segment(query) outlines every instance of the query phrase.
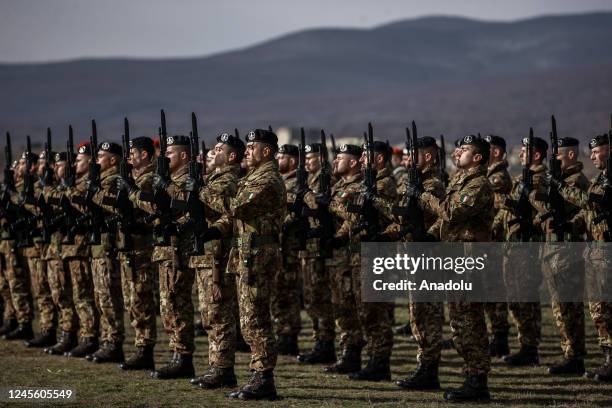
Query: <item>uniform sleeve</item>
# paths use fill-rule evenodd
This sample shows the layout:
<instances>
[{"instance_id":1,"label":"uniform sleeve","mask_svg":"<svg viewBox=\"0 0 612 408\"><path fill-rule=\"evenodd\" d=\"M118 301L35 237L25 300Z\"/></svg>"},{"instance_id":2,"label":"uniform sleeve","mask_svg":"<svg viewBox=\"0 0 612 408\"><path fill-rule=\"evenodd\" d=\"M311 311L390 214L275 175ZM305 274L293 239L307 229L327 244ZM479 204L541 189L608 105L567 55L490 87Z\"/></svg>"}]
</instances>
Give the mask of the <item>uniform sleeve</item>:
<instances>
[{"instance_id":1,"label":"uniform sleeve","mask_svg":"<svg viewBox=\"0 0 612 408\"><path fill-rule=\"evenodd\" d=\"M229 177L223 177L207 185L200 191L199 198L203 202L208 218L216 219L229 212L230 208L230 203L231 197L235 196L237 191L237 183Z\"/></svg>"},{"instance_id":2,"label":"uniform sleeve","mask_svg":"<svg viewBox=\"0 0 612 408\"><path fill-rule=\"evenodd\" d=\"M248 187L243 189L235 198L231 200L230 210L233 216L238 219L255 218L268 213L269 209L266 204L277 201L274 197L279 194L279 190L271 180L262 180L264 181L251 183Z\"/></svg>"},{"instance_id":3,"label":"uniform sleeve","mask_svg":"<svg viewBox=\"0 0 612 408\"><path fill-rule=\"evenodd\" d=\"M589 208L588 194L584 191L577 187L566 184L559 189L559 192L564 199L570 203L580 208L585 209Z\"/></svg>"}]
</instances>

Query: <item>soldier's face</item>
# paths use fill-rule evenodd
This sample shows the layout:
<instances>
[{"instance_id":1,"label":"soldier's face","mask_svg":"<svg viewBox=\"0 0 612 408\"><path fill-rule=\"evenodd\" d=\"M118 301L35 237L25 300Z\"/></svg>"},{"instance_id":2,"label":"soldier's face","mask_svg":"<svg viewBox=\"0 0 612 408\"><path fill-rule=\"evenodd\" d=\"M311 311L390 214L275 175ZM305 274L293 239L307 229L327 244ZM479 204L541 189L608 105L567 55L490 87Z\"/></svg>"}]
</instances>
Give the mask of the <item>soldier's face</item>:
<instances>
[{"instance_id":1,"label":"soldier's face","mask_svg":"<svg viewBox=\"0 0 612 408\"><path fill-rule=\"evenodd\" d=\"M129 160L128 161L133 167L135 169L139 169L147 165L149 160L148 153L144 150L140 150L136 148L130 148Z\"/></svg>"},{"instance_id":2,"label":"soldier's face","mask_svg":"<svg viewBox=\"0 0 612 408\"><path fill-rule=\"evenodd\" d=\"M528 160L527 147L525 146L521 146L521 151L520 149L519 155L520 161L523 166L527 165ZM531 157L532 163L537 163L541 162L542 158L542 153L534 149L533 148Z\"/></svg>"},{"instance_id":3,"label":"soldier's face","mask_svg":"<svg viewBox=\"0 0 612 408\"><path fill-rule=\"evenodd\" d=\"M110 168L114 165L112 154L108 152L100 150L101 151L98 151L97 159L97 163L100 167L100 171L102 172Z\"/></svg>"},{"instance_id":4,"label":"soldier's face","mask_svg":"<svg viewBox=\"0 0 612 408\"><path fill-rule=\"evenodd\" d=\"M558 153L556 158L561 162L561 169L565 169L577 162L578 152L574 147L564 147L558 149Z\"/></svg>"},{"instance_id":5,"label":"soldier's face","mask_svg":"<svg viewBox=\"0 0 612 408\"><path fill-rule=\"evenodd\" d=\"M336 169L337 174L342 177L348 176L354 174L360 171L360 160L356 157L349 154L339 153L334 161Z\"/></svg>"},{"instance_id":6,"label":"soldier's face","mask_svg":"<svg viewBox=\"0 0 612 408\"><path fill-rule=\"evenodd\" d=\"M45 161L44 159L39 158L37 162L37 173L39 177L42 177L44 175L44 171Z\"/></svg>"},{"instance_id":7,"label":"soldier's face","mask_svg":"<svg viewBox=\"0 0 612 408\"><path fill-rule=\"evenodd\" d=\"M402 157L401 155L393 154L391 158L391 164L394 168L400 166L402 161Z\"/></svg>"},{"instance_id":8,"label":"soldier's face","mask_svg":"<svg viewBox=\"0 0 612 408\"><path fill-rule=\"evenodd\" d=\"M606 169L607 161L609 153L608 150L608 145L604 145L602 146L598 146L592 149L590 157L594 165L598 170L602 170Z\"/></svg>"},{"instance_id":9,"label":"soldier's face","mask_svg":"<svg viewBox=\"0 0 612 408\"><path fill-rule=\"evenodd\" d=\"M92 158L88 155L82 154L78 154L75 161L75 171L76 175L80 176L87 173L91 159Z\"/></svg>"},{"instance_id":10,"label":"soldier's face","mask_svg":"<svg viewBox=\"0 0 612 408\"><path fill-rule=\"evenodd\" d=\"M213 159L215 167L220 167L225 165L228 163L229 147L228 145L221 143L216 143L214 150L214 155Z\"/></svg>"},{"instance_id":11,"label":"soldier's face","mask_svg":"<svg viewBox=\"0 0 612 408\"><path fill-rule=\"evenodd\" d=\"M297 168L297 163L294 156L282 153L278 153L277 155L277 159L279 166L279 172L283 174L287 173L296 168Z\"/></svg>"},{"instance_id":12,"label":"soldier's face","mask_svg":"<svg viewBox=\"0 0 612 408\"><path fill-rule=\"evenodd\" d=\"M482 155L480 153L476 153L474 146L470 145L463 145L460 147L461 153L457 165L458 168L465 169L469 169L474 167L478 165L482 159Z\"/></svg>"},{"instance_id":13,"label":"soldier's face","mask_svg":"<svg viewBox=\"0 0 612 408\"><path fill-rule=\"evenodd\" d=\"M502 160L504 153L503 149L499 147L492 145L491 144L490 149L489 163L492 164Z\"/></svg>"},{"instance_id":14,"label":"soldier's face","mask_svg":"<svg viewBox=\"0 0 612 408\"><path fill-rule=\"evenodd\" d=\"M247 168L257 168L262 164L269 159L273 157L273 151L269 146L264 143L258 142L248 142L246 148L245 157Z\"/></svg>"},{"instance_id":15,"label":"soldier's face","mask_svg":"<svg viewBox=\"0 0 612 408\"><path fill-rule=\"evenodd\" d=\"M460 147L456 147L452 155L453 162L457 167L458 165L460 156L461 156L462 151Z\"/></svg>"},{"instance_id":16,"label":"soldier's face","mask_svg":"<svg viewBox=\"0 0 612 408\"><path fill-rule=\"evenodd\" d=\"M171 173L177 170L187 164L189 160L189 155L185 146L179 146L173 145L167 147L166 152L166 156L169 160L169 169Z\"/></svg>"},{"instance_id":17,"label":"soldier's face","mask_svg":"<svg viewBox=\"0 0 612 408\"><path fill-rule=\"evenodd\" d=\"M55 177L58 181L65 177L66 161L62 161L55 164L54 171Z\"/></svg>"},{"instance_id":18,"label":"soldier's face","mask_svg":"<svg viewBox=\"0 0 612 408\"><path fill-rule=\"evenodd\" d=\"M410 155L406 154L402 156L402 160L401 165L406 168L410 166Z\"/></svg>"},{"instance_id":19,"label":"soldier's face","mask_svg":"<svg viewBox=\"0 0 612 408\"><path fill-rule=\"evenodd\" d=\"M207 173L210 173L214 171L217 166L216 165L216 153L215 149L214 149L207 151L206 160L206 169Z\"/></svg>"},{"instance_id":20,"label":"soldier's face","mask_svg":"<svg viewBox=\"0 0 612 408\"><path fill-rule=\"evenodd\" d=\"M319 153L307 153L305 159L305 167L308 172L313 173L317 171L321 168L321 164L320 157Z\"/></svg>"},{"instance_id":21,"label":"soldier's face","mask_svg":"<svg viewBox=\"0 0 612 408\"><path fill-rule=\"evenodd\" d=\"M26 160L24 159L20 159L15 170L15 173L19 175L24 176L25 174Z\"/></svg>"}]
</instances>

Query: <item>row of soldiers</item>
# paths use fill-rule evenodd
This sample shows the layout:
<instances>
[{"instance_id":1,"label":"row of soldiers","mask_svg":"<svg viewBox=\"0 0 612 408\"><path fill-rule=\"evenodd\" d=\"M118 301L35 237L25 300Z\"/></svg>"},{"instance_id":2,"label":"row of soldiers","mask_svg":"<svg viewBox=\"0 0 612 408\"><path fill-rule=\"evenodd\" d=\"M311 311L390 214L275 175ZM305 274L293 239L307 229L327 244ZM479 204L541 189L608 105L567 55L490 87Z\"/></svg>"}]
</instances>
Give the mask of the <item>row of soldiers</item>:
<instances>
[{"instance_id":1,"label":"row of soldiers","mask_svg":"<svg viewBox=\"0 0 612 408\"><path fill-rule=\"evenodd\" d=\"M545 216L551 204L535 193L542 190L559 192L567 209L569 227L561 231L573 240L609 241L608 220L592 222L609 208L609 135L598 135L590 141L591 159L600 174L589 183L581 172L576 138L561 138L554 150L562 172L553 174L545 166L549 144L536 136L524 139L519 158L527 171L512 181L507 169L505 141L501 137L469 135L458 140L451 158L457 170L449 181L440 167L444 159L434 138L417 136L413 124L413 138L400 167L392 171L389 143L372 140L372 129L364 145L345 144L334 150L333 164L326 163L326 143L279 145L273 130L255 129L243 141L235 134L222 133L198 170L194 136L167 136L162 132L161 155L156 158L153 140L142 136L121 145L109 142L82 144L74 158L71 151L33 155L28 148L12 171L6 171L2 195L2 271L0 285L4 306L2 331L6 339L24 339L29 347L44 347L47 353L85 358L95 363L117 362L125 370L150 370L153 379L186 378L203 390L237 386L234 370L236 347L241 335L250 348L252 377L229 397L244 399L276 398L273 370L279 353L293 355L303 364L328 364L325 373L342 373L357 381L391 380L390 359L393 346L393 304L361 301L361 242L390 241L435 241L463 242L560 240L551 218ZM487 381L491 356L499 356L512 366L537 364L541 325L541 306L537 303L448 303L454 347L464 360L465 384L444 393L445 400L489 400ZM410 329L418 346L416 370L396 383L407 390L437 389L444 317L442 303L409 302ZM584 373L584 316L582 303L553 303L553 312L562 339L563 361L549 369L551 374ZM606 360L588 376L600 381L612 381L612 309L607 302L591 302L589 306ZM194 350L193 284L197 287L201 318L208 335L209 371L196 377L192 357ZM159 291L159 309L172 356L166 365L156 369L152 351L156 342L155 292ZM313 324L314 349L299 354L300 298ZM135 354L124 360L124 310L128 311L135 334ZM508 308L516 322L520 349L511 355L508 345ZM32 336L33 298L39 312L40 335ZM517 279L516 272L516 258L503 267L504 279ZM518 204L527 199L529 217ZM363 366L361 359L364 346L369 361ZM485 314L491 322L489 342ZM595 204L588 194L602 196ZM560 267L550 273L566 273ZM336 336L341 350L336 353Z\"/></svg>"}]
</instances>

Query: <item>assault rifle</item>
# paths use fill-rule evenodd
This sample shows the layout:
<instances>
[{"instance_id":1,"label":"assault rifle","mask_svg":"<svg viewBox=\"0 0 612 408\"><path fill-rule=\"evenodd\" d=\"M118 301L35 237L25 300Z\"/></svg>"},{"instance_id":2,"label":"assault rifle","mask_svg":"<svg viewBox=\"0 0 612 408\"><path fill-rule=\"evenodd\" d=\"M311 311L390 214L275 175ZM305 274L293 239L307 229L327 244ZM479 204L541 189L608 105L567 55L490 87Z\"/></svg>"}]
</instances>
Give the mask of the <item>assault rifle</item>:
<instances>
[{"instance_id":1,"label":"assault rifle","mask_svg":"<svg viewBox=\"0 0 612 408\"><path fill-rule=\"evenodd\" d=\"M0 200L1 206L1 210L4 212L6 208L7 204L10 200L10 194L15 191L14 173L12 167L12 152L11 137L9 131L6 134L6 142L4 151L5 163L3 182L2 190L2 194Z\"/></svg>"},{"instance_id":2,"label":"assault rifle","mask_svg":"<svg viewBox=\"0 0 612 408\"><path fill-rule=\"evenodd\" d=\"M407 170L407 176L405 179L405 185L406 197L404 206L394 206L392 209L392 215L401 216L402 226L400 233L402 237L409 233L411 234L414 242L420 242L425 240L426 232L424 214L418 202L418 192L423 192L423 183L421 171L418 167L418 159L419 155L417 129L414 120L412 123L412 135L409 128L406 128L406 145L409 146L410 158L410 166Z\"/></svg>"},{"instance_id":3,"label":"assault rifle","mask_svg":"<svg viewBox=\"0 0 612 408\"><path fill-rule=\"evenodd\" d=\"M440 172L440 178L446 188L449 182L449 176L446 169L446 157L445 142L444 135L440 135L440 147L438 150L438 161Z\"/></svg>"},{"instance_id":4,"label":"assault rifle","mask_svg":"<svg viewBox=\"0 0 612 408\"><path fill-rule=\"evenodd\" d=\"M40 218L42 222L42 228L41 232L42 242L46 243L50 243L51 236L54 231L53 222L53 211L45 199L44 193L41 191L36 201L36 205L39 210ZM47 139L44 145L45 157L44 161L43 178L44 185L49 186L53 183L53 170L50 165L52 146L51 130L47 127Z\"/></svg>"},{"instance_id":5,"label":"assault rifle","mask_svg":"<svg viewBox=\"0 0 612 408\"><path fill-rule=\"evenodd\" d=\"M335 139L333 134L330 134L330 138L332 147L332 155L334 159L335 159L338 153L336 146Z\"/></svg>"},{"instance_id":6,"label":"assault rifle","mask_svg":"<svg viewBox=\"0 0 612 408\"><path fill-rule=\"evenodd\" d=\"M305 139L305 133L304 128L301 128L298 162L298 167L296 171L296 195L294 203L290 206L289 210L294 215L294 220L290 226L284 226L285 229L292 227L299 231L298 237L299 239L299 249L304 250L306 247L306 235L303 231L308 231L309 227L308 218L304 213L307 212L307 207L304 201L304 196L308 189L307 177L308 177L305 167L305 148L306 144Z\"/></svg>"},{"instance_id":7,"label":"assault rifle","mask_svg":"<svg viewBox=\"0 0 612 408\"><path fill-rule=\"evenodd\" d=\"M533 188L533 173L531 169L532 163L533 141L533 128L530 128L528 140L528 144L526 148L526 162L522 170L522 185L519 192L520 195L517 201L506 199L506 206L511 207L518 218L510 221L508 225L520 224L519 233L520 242L529 242L533 234L533 216L532 207L529 198L529 194Z\"/></svg>"},{"instance_id":8,"label":"assault rifle","mask_svg":"<svg viewBox=\"0 0 612 408\"><path fill-rule=\"evenodd\" d=\"M118 248L124 251L129 251L133 248L132 235L133 229L136 223L134 206L129 198L129 193L123 189L118 191L115 203L115 207L117 208L119 215L117 226L123 236L122 248ZM130 158L130 139L129 122L127 118L124 118L124 132L122 136L122 158L119 165L120 177L133 184L132 170L132 166L129 162Z\"/></svg>"}]
</instances>

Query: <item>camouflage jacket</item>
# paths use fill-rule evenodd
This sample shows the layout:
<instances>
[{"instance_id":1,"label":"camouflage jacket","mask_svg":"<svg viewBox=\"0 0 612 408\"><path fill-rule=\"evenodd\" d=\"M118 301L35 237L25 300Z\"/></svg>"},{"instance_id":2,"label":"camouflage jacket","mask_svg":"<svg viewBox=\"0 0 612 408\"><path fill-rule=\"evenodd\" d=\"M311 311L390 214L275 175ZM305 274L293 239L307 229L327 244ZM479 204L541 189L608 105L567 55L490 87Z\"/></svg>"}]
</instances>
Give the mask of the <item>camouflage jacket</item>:
<instances>
[{"instance_id":1,"label":"camouflage jacket","mask_svg":"<svg viewBox=\"0 0 612 408\"><path fill-rule=\"evenodd\" d=\"M305 195L304 202L311 210L316 210L318 207L315 201L315 197L319 192L319 180L321 173L320 169L313 173L309 173L308 176L307 182L310 192ZM299 252L299 257L315 257L319 256L320 250L320 238L309 238L306 242L306 249ZM319 219L315 217L309 217L308 221L311 229L319 228L320 224ZM332 174L330 182L331 186L335 185L336 179Z\"/></svg>"},{"instance_id":2,"label":"camouflage jacket","mask_svg":"<svg viewBox=\"0 0 612 408\"><path fill-rule=\"evenodd\" d=\"M486 242L490 240L490 230L493 219L493 211L494 194L486 175L486 167L478 166L463 172L447 187L445 200L440 199L428 192L422 194L420 202L422 208L436 214L439 218L428 230L438 240L451 242L456 241L463 242L467 241Z\"/></svg>"},{"instance_id":3,"label":"camouflage jacket","mask_svg":"<svg viewBox=\"0 0 612 408\"><path fill-rule=\"evenodd\" d=\"M56 259L62 259L63 235L60 228L52 233L50 242L43 254L43 258L47 260ZM46 186L43 190L43 195L46 202L54 209L54 213L60 213L62 209L50 203L54 198L59 201L67 189L62 183L52 186Z\"/></svg>"},{"instance_id":4,"label":"camouflage jacket","mask_svg":"<svg viewBox=\"0 0 612 408\"><path fill-rule=\"evenodd\" d=\"M230 199L229 211L212 225L219 229L224 237L235 236L235 245L230 252L230 262L236 262L240 257L245 264L250 262L251 255L257 253L258 247L279 248L279 238L284 220L286 216L286 192L285 185L278 171L278 165L275 160L271 160L248 172L246 176L239 180L236 197Z\"/></svg>"},{"instance_id":5,"label":"camouflage jacket","mask_svg":"<svg viewBox=\"0 0 612 408\"><path fill-rule=\"evenodd\" d=\"M230 199L236 195L238 186L238 176L240 169L240 165L236 164L222 167L217 169L207 177L204 187L200 190L199 197L204 204L204 209L207 222L214 223L224 215L229 213L230 207ZM205 255L190 256L189 266L193 268L207 267L211 267L215 259L223 259L228 257L231 247L229 239L225 238L224 240L216 240L205 243Z\"/></svg>"},{"instance_id":6,"label":"camouflage jacket","mask_svg":"<svg viewBox=\"0 0 612 408\"><path fill-rule=\"evenodd\" d=\"M63 259L74 258L74 257L85 258L89 257L91 254L91 249L88 242L88 238L85 234L77 233L74 237L74 244L63 244L61 248L61 255ZM84 174L75 180L75 184L74 187L68 188L63 192L66 196L72 202L72 198L76 196L82 196L86 194L88 175ZM73 203L71 205L80 212L84 214L87 210L80 205Z\"/></svg>"},{"instance_id":7,"label":"camouflage jacket","mask_svg":"<svg viewBox=\"0 0 612 408\"><path fill-rule=\"evenodd\" d=\"M353 202L358 194L361 192L362 184L362 174L358 173L350 177L340 179L332 188L331 201L330 200L329 210L333 217L336 231L340 229L345 222L349 222L353 214L347 211L347 204ZM350 261L350 249L348 245L341 248L333 250L333 257L326 259L326 264L331 266L348 264Z\"/></svg>"},{"instance_id":8,"label":"camouflage jacket","mask_svg":"<svg viewBox=\"0 0 612 408\"><path fill-rule=\"evenodd\" d=\"M100 189L93 195L92 199L93 203L98 205L107 211L109 210L108 206L104 204L106 198L108 197L112 199L116 197L116 181L119 176L119 172L118 165L104 170L100 175ZM116 233L113 226L110 226L107 231L102 232L100 244L91 246L91 253L93 258L99 258L108 256L116 249Z\"/></svg>"},{"instance_id":9,"label":"camouflage jacket","mask_svg":"<svg viewBox=\"0 0 612 408\"><path fill-rule=\"evenodd\" d=\"M508 171L508 163L505 159L489 166L487 170L487 177L492 187L495 198L494 204L496 210L500 210L503 206L505 199L512 189L512 179Z\"/></svg>"},{"instance_id":10,"label":"camouflage jacket","mask_svg":"<svg viewBox=\"0 0 612 408\"><path fill-rule=\"evenodd\" d=\"M407 176L407 169L402 165L399 166L395 168L394 168L392 172L392 176L396 183L396 186L398 190L398 195L401 195L400 189L405 185L405 179Z\"/></svg>"},{"instance_id":11,"label":"camouflage jacket","mask_svg":"<svg viewBox=\"0 0 612 408\"><path fill-rule=\"evenodd\" d=\"M281 238L283 255L286 262L290 261L293 263L297 262L297 257L300 245L300 242L298 236L301 232L297 223L295 215L291 211L287 211L283 226L283 229ZM296 170L291 171L282 175L287 194L287 208L294 204L296 198L297 184Z\"/></svg>"},{"instance_id":12,"label":"camouflage jacket","mask_svg":"<svg viewBox=\"0 0 612 408\"><path fill-rule=\"evenodd\" d=\"M589 194L604 194L604 189L605 173L601 172L597 177L593 178L587 192L585 192L577 187L567 184L560 188L560 192L563 198L580 209L579 211L570 222L570 223L575 234L581 234L586 233L587 241L595 241L604 242L606 232L609 233L611 226L607 225L605 218L597 223L593 223L600 215L598 205L589 201Z\"/></svg>"}]
</instances>

